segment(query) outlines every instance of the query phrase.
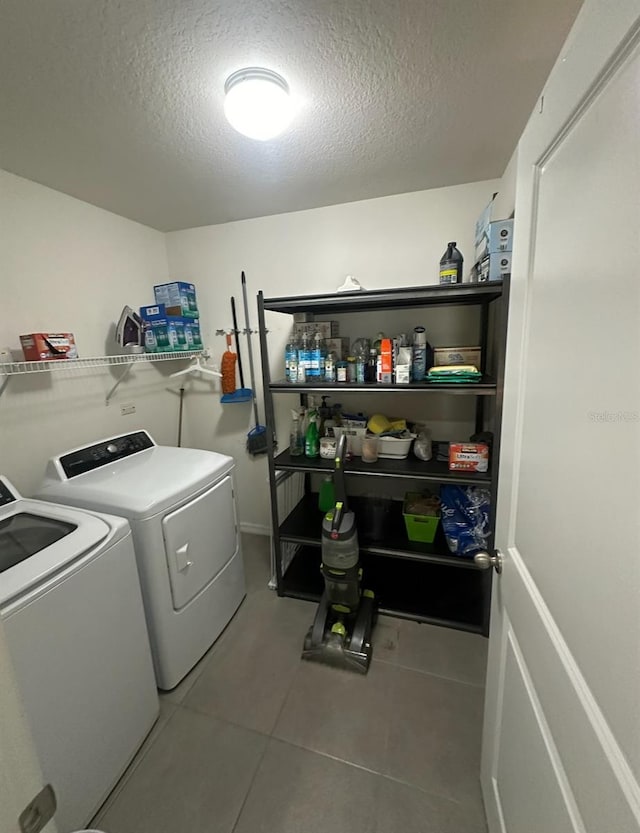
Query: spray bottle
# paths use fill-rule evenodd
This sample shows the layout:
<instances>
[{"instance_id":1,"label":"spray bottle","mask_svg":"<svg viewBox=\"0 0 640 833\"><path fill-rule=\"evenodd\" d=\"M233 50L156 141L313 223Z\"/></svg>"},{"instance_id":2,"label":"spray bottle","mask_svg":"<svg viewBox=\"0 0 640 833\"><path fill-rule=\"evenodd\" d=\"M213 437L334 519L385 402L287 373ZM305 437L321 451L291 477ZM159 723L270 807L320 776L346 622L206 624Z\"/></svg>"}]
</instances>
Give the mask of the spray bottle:
<instances>
[{"instance_id":1,"label":"spray bottle","mask_svg":"<svg viewBox=\"0 0 640 833\"><path fill-rule=\"evenodd\" d=\"M301 428L300 417L300 413L292 409L291 414L292 421L291 421L289 450L291 456L301 456L304 452L304 439Z\"/></svg>"},{"instance_id":2,"label":"spray bottle","mask_svg":"<svg viewBox=\"0 0 640 833\"><path fill-rule=\"evenodd\" d=\"M315 410L309 415L309 425L306 432L305 441L305 456L311 458L319 457L319 436L317 422L316 423L317 417Z\"/></svg>"}]
</instances>

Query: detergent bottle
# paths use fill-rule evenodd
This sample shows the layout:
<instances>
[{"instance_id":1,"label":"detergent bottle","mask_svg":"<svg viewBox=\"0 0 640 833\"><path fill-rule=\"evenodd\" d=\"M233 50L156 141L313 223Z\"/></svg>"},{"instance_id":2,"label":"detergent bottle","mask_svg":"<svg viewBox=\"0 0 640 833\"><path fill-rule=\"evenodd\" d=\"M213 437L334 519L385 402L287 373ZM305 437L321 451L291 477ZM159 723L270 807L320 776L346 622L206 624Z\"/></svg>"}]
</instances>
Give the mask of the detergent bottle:
<instances>
[{"instance_id":1,"label":"detergent bottle","mask_svg":"<svg viewBox=\"0 0 640 833\"><path fill-rule=\"evenodd\" d=\"M439 276L439 284L451 284L462 283L463 256L456 246L456 242L449 242L446 251L440 261Z\"/></svg>"}]
</instances>

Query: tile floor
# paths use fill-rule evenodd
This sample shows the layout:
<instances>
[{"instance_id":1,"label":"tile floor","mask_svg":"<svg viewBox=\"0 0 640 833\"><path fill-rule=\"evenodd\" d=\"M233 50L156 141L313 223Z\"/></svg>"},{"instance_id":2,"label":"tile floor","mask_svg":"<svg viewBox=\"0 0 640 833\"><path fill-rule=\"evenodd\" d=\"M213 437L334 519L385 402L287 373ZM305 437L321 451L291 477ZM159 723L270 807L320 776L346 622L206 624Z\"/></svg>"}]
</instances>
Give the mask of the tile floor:
<instances>
[{"instance_id":1,"label":"tile floor","mask_svg":"<svg viewBox=\"0 0 640 833\"><path fill-rule=\"evenodd\" d=\"M161 697L161 717L137 756L90 826L109 833L363 833L483 833L486 829L478 778L487 640L477 636L381 616L374 637L374 660L367 677L299 661L302 639L315 614L313 604L279 597L268 589L268 538L244 536L248 595L216 645L177 688Z\"/></svg>"}]
</instances>

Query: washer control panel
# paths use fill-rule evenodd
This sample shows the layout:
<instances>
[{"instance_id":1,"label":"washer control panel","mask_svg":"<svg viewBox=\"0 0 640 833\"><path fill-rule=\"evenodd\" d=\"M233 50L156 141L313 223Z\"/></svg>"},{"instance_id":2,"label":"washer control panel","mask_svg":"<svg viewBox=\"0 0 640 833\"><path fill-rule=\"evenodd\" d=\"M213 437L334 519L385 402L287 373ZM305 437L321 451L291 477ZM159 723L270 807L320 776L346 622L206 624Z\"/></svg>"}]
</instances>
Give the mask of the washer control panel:
<instances>
[{"instance_id":1,"label":"washer control panel","mask_svg":"<svg viewBox=\"0 0 640 833\"><path fill-rule=\"evenodd\" d=\"M0 477L0 507L16 501L19 496L13 493L10 488L7 481Z\"/></svg>"},{"instance_id":2,"label":"washer control panel","mask_svg":"<svg viewBox=\"0 0 640 833\"><path fill-rule=\"evenodd\" d=\"M60 463L65 475L69 479L99 468L152 447L156 444L146 431L139 431L103 441L66 454L59 458Z\"/></svg>"}]
</instances>

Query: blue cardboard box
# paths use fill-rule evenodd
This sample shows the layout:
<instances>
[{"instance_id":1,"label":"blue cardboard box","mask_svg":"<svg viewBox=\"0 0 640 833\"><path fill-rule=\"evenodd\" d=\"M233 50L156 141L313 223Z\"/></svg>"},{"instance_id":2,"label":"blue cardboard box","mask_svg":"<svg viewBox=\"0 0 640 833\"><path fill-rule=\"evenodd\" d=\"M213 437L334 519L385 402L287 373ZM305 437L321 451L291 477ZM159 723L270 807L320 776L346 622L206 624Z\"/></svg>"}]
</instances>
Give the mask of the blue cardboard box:
<instances>
[{"instance_id":1,"label":"blue cardboard box","mask_svg":"<svg viewBox=\"0 0 640 833\"><path fill-rule=\"evenodd\" d=\"M196 295L196 290L194 284L184 282L176 281L173 282L154 286L154 293L156 304L163 304L167 315L180 317L195 318L199 318Z\"/></svg>"}]
</instances>

